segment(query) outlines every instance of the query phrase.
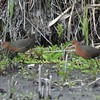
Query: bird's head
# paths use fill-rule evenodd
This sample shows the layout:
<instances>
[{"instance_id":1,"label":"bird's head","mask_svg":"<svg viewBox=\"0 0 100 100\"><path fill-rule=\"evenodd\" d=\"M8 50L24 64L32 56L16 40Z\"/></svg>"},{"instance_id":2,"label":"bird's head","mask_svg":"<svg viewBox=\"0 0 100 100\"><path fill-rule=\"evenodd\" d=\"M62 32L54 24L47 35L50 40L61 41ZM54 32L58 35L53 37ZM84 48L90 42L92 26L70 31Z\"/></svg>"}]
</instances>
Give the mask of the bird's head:
<instances>
[{"instance_id":1,"label":"bird's head","mask_svg":"<svg viewBox=\"0 0 100 100\"><path fill-rule=\"evenodd\" d=\"M4 42L3 41L2 46L7 47L8 47L8 42Z\"/></svg>"},{"instance_id":2,"label":"bird's head","mask_svg":"<svg viewBox=\"0 0 100 100\"><path fill-rule=\"evenodd\" d=\"M73 39L72 44L76 46L76 45L80 44L75 40L74 41Z\"/></svg>"}]
</instances>

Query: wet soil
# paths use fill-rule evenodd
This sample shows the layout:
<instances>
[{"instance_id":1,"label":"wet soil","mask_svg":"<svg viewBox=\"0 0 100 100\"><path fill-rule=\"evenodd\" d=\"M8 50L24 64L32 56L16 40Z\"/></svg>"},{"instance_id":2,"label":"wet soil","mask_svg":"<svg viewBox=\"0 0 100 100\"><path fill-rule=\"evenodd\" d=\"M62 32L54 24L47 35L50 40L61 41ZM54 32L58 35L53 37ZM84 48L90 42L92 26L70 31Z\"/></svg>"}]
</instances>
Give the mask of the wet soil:
<instances>
[{"instance_id":1,"label":"wet soil","mask_svg":"<svg viewBox=\"0 0 100 100\"><path fill-rule=\"evenodd\" d=\"M94 82L95 80L91 74L82 73L78 70L74 70L70 72L68 71L64 82L62 76L58 75L57 68L56 69L56 64L44 64L42 67L42 75L41 77L45 78L49 76L50 75L52 75L51 93L51 99L49 100L100 100L100 81L99 79L95 82ZM38 71L39 65L35 65L31 66L24 65L23 68L22 68L18 70L11 70L6 74L8 75L1 75L0 78L0 100L39 100L38 89ZM96 78L98 78L100 77L100 75L97 75ZM46 100L44 99L43 99L41 100ZM93 81L94 83L92 83Z\"/></svg>"}]
</instances>

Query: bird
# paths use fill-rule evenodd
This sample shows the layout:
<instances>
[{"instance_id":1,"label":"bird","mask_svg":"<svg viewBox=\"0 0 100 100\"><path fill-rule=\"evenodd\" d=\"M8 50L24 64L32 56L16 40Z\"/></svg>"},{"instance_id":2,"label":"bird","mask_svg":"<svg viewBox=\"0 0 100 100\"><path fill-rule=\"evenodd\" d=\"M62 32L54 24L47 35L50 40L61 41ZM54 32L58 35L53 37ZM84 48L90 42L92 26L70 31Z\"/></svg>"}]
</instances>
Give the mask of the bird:
<instances>
[{"instance_id":1,"label":"bird","mask_svg":"<svg viewBox=\"0 0 100 100\"><path fill-rule=\"evenodd\" d=\"M9 55L14 56L16 56L17 53L24 53L30 49L32 49L34 47L35 41L35 34L32 34L29 38L21 39L17 40L13 42L3 42L2 45L3 49L0 50L0 54L2 54L3 51L9 51L10 52Z\"/></svg>"},{"instance_id":2,"label":"bird","mask_svg":"<svg viewBox=\"0 0 100 100\"><path fill-rule=\"evenodd\" d=\"M98 48L98 49L90 46L82 45L77 41L75 40L73 40L72 43L74 45L76 54L80 56L85 59L95 58L96 57L100 55L100 48Z\"/></svg>"}]
</instances>

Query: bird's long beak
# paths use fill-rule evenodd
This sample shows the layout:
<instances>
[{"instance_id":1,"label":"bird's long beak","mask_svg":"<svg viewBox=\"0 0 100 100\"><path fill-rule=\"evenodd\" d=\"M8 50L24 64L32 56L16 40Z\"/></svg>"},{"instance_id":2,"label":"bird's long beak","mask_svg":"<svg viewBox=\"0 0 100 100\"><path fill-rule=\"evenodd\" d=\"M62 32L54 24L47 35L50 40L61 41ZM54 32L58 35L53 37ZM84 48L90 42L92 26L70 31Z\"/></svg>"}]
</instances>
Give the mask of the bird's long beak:
<instances>
[{"instance_id":1,"label":"bird's long beak","mask_svg":"<svg viewBox=\"0 0 100 100\"><path fill-rule=\"evenodd\" d=\"M75 51L75 46L72 44L70 44L66 49L66 50Z\"/></svg>"},{"instance_id":2,"label":"bird's long beak","mask_svg":"<svg viewBox=\"0 0 100 100\"><path fill-rule=\"evenodd\" d=\"M70 48L75 48L75 46L73 45L71 45Z\"/></svg>"},{"instance_id":3,"label":"bird's long beak","mask_svg":"<svg viewBox=\"0 0 100 100\"><path fill-rule=\"evenodd\" d=\"M71 43L68 48L73 49L75 49L75 46Z\"/></svg>"}]
</instances>

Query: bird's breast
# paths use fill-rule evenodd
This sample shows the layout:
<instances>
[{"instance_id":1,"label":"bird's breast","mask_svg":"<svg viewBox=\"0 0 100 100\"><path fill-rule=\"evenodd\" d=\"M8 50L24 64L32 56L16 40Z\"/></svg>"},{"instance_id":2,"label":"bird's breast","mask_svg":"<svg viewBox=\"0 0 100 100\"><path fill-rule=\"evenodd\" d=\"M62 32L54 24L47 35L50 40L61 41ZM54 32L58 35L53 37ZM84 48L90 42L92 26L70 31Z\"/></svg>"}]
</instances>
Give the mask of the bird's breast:
<instances>
[{"instance_id":1,"label":"bird's breast","mask_svg":"<svg viewBox=\"0 0 100 100\"><path fill-rule=\"evenodd\" d=\"M86 52L82 52L84 51L79 47L77 45L76 50L76 54L86 59L88 59L88 56L84 53Z\"/></svg>"}]
</instances>

